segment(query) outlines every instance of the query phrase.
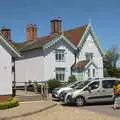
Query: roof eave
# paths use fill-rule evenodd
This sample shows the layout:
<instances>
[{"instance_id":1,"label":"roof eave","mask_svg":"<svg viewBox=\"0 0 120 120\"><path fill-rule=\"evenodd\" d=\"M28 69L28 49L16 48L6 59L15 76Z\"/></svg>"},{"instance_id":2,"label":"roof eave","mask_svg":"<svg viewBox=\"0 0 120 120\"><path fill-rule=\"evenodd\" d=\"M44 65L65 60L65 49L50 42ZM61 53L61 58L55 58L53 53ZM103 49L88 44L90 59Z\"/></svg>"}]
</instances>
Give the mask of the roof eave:
<instances>
[{"instance_id":1,"label":"roof eave","mask_svg":"<svg viewBox=\"0 0 120 120\"><path fill-rule=\"evenodd\" d=\"M64 35L62 35L58 36L58 37L53 39L47 43L43 46L43 50L47 49L48 48L54 44L61 39L65 40L65 42L66 42L75 50L77 50L77 48L74 44L70 42L71 41L67 39Z\"/></svg>"},{"instance_id":2,"label":"roof eave","mask_svg":"<svg viewBox=\"0 0 120 120\"><path fill-rule=\"evenodd\" d=\"M77 46L79 49L80 51L83 45L83 42L85 38L88 33L88 32L90 29L92 34L93 34L95 41L96 44L102 57L104 56L104 53L99 43L98 44L98 40L93 28L91 24L89 24L86 29L78 45Z\"/></svg>"},{"instance_id":3,"label":"roof eave","mask_svg":"<svg viewBox=\"0 0 120 120\"><path fill-rule=\"evenodd\" d=\"M5 45L5 47L6 45L9 50L7 51L11 50L10 51L9 53L14 57L22 57L19 52L14 49L7 41L8 40L5 40L3 36L2 37L2 33L0 36L1 44Z\"/></svg>"}]
</instances>

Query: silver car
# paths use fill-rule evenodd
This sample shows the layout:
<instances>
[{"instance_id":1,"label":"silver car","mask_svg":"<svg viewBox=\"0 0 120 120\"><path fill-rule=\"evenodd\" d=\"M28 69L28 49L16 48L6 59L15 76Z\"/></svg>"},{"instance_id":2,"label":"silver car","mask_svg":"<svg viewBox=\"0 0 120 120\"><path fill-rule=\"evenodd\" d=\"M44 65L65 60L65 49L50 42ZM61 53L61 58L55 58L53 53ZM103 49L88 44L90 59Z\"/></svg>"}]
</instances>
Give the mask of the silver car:
<instances>
[{"instance_id":1,"label":"silver car","mask_svg":"<svg viewBox=\"0 0 120 120\"><path fill-rule=\"evenodd\" d=\"M75 104L79 106L83 106L85 103L89 103L104 102L112 102L114 97L113 90L113 86L115 82L115 81L120 80L120 79L114 78L104 78L102 79L93 80L89 80L81 82L80 86L78 88L71 92L67 93L64 99L64 102L67 104Z\"/></svg>"},{"instance_id":2,"label":"silver car","mask_svg":"<svg viewBox=\"0 0 120 120\"><path fill-rule=\"evenodd\" d=\"M64 100L62 99L63 97L63 93L66 93L72 91L72 89L76 88L80 83L82 81L75 81L75 82L67 85L67 86L60 88L56 88L52 90L52 97L55 98L59 99L60 100Z\"/></svg>"}]
</instances>

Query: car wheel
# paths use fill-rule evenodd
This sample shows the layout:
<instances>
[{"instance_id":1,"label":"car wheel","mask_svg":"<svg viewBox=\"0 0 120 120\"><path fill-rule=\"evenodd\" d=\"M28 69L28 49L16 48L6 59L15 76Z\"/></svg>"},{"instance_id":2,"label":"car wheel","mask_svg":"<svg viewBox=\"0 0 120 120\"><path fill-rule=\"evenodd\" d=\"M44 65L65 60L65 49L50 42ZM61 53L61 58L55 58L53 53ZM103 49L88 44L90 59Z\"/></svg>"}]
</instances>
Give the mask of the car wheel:
<instances>
[{"instance_id":1,"label":"car wheel","mask_svg":"<svg viewBox=\"0 0 120 120\"><path fill-rule=\"evenodd\" d=\"M63 93L61 92L59 96L59 100L63 100Z\"/></svg>"},{"instance_id":2,"label":"car wheel","mask_svg":"<svg viewBox=\"0 0 120 120\"><path fill-rule=\"evenodd\" d=\"M81 106L85 105L85 101L83 97L77 97L76 100L76 104L77 106Z\"/></svg>"},{"instance_id":3,"label":"car wheel","mask_svg":"<svg viewBox=\"0 0 120 120\"><path fill-rule=\"evenodd\" d=\"M70 99L68 97L65 102L65 104L70 105Z\"/></svg>"}]
</instances>

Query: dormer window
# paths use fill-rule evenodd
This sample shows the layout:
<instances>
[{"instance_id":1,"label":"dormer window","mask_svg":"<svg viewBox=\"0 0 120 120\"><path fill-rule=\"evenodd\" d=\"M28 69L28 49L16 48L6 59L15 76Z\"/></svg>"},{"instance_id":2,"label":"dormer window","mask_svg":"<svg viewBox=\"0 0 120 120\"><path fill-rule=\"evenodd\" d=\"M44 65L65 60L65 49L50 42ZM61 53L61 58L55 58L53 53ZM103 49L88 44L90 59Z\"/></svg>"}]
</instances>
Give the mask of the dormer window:
<instances>
[{"instance_id":1,"label":"dormer window","mask_svg":"<svg viewBox=\"0 0 120 120\"><path fill-rule=\"evenodd\" d=\"M93 53L86 53L86 60L89 61L92 59L93 59Z\"/></svg>"},{"instance_id":2,"label":"dormer window","mask_svg":"<svg viewBox=\"0 0 120 120\"><path fill-rule=\"evenodd\" d=\"M61 49L57 49L55 53L55 58L57 62L64 62L65 60L65 50Z\"/></svg>"}]
</instances>

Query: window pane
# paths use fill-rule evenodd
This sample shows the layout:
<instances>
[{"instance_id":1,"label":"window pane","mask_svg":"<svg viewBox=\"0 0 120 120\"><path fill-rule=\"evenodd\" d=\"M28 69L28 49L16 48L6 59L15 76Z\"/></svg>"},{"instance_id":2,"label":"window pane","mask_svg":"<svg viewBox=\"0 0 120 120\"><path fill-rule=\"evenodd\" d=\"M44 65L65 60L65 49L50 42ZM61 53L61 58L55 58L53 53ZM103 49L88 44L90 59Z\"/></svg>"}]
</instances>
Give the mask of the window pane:
<instances>
[{"instance_id":1,"label":"window pane","mask_svg":"<svg viewBox=\"0 0 120 120\"><path fill-rule=\"evenodd\" d=\"M93 77L95 77L95 69L93 69Z\"/></svg>"},{"instance_id":2,"label":"window pane","mask_svg":"<svg viewBox=\"0 0 120 120\"><path fill-rule=\"evenodd\" d=\"M65 68L56 68L56 79L59 80L64 80L65 76Z\"/></svg>"},{"instance_id":3,"label":"window pane","mask_svg":"<svg viewBox=\"0 0 120 120\"><path fill-rule=\"evenodd\" d=\"M59 55L59 61L63 60L62 59L60 52Z\"/></svg>"},{"instance_id":4,"label":"window pane","mask_svg":"<svg viewBox=\"0 0 120 120\"><path fill-rule=\"evenodd\" d=\"M64 50L56 50L55 55L56 53L55 57L56 55L56 60L58 61L62 61L63 63L65 55L63 54L65 54Z\"/></svg>"},{"instance_id":5,"label":"window pane","mask_svg":"<svg viewBox=\"0 0 120 120\"><path fill-rule=\"evenodd\" d=\"M86 60L89 61L92 59L93 59L93 53L86 53Z\"/></svg>"},{"instance_id":6,"label":"window pane","mask_svg":"<svg viewBox=\"0 0 120 120\"><path fill-rule=\"evenodd\" d=\"M60 60L64 60L64 54L62 52L61 57L62 59Z\"/></svg>"},{"instance_id":7,"label":"window pane","mask_svg":"<svg viewBox=\"0 0 120 120\"><path fill-rule=\"evenodd\" d=\"M99 81L96 81L92 83L88 86L92 88L90 89L93 90L99 88Z\"/></svg>"},{"instance_id":8,"label":"window pane","mask_svg":"<svg viewBox=\"0 0 120 120\"><path fill-rule=\"evenodd\" d=\"M56 52L56 60L58 60L58 54Z\"/></svg>"},{"instance_id":9,"label":"window pane","mask_svg":"<svg viewBox=\"0 0 120 120\"><path fill-rule=\"evenodd\" d=\"M90 69L88 69L88 77L90 77Z\"/></svg>"},{"instance_id":10,"label":"window pane","mask_svg":"<svg viewBox=\"0 0 120 120\"><path fill-rule=\"evenodd\" d=\"M102 84L103 88L107 88L105 89L109 88L113 88L113 86L115 82L115 80L105 80L101 82L103 83Z\"/></svg>"}]
</instances>

